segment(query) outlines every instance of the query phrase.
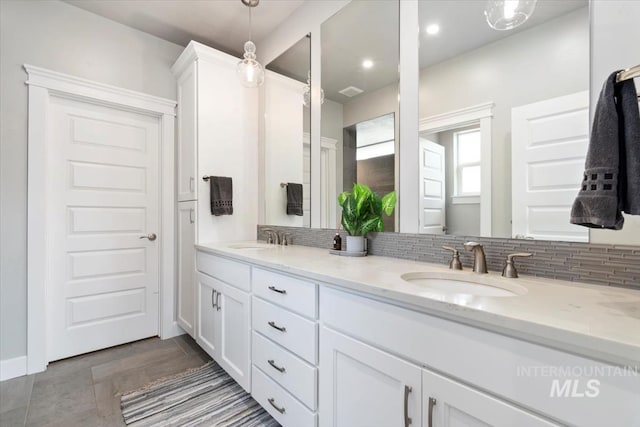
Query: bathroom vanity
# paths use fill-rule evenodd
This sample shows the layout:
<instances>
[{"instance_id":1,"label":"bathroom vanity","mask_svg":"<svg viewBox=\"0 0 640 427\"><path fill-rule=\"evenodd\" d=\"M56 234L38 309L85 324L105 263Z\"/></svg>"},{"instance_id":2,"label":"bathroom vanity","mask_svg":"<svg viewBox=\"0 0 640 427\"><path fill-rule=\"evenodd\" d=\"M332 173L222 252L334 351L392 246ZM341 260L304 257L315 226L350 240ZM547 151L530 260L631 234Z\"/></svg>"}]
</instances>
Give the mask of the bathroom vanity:
<instances>
[{"instance_id":1,"label":"bathroom vanity","mask_svg":"<svg viewBox=\"0 0 640 427\"><path fill-rule=\"evenodd\" d=\"M638 425L640 421L640 333L640 296L636 291L525 277L507 280L494 273L481 275L466 271L454 272L438 265L375 256L357 259L331 256L326 250L311 247L270 245L260 242L197 244L197 302L196 341L283 426L402 426L485 425L526 426L571 425ZM483 296L486 287L495 288L501 296ZM450 292L445 284L456 283L463 288Z\"/></svg>"}]
</instances>

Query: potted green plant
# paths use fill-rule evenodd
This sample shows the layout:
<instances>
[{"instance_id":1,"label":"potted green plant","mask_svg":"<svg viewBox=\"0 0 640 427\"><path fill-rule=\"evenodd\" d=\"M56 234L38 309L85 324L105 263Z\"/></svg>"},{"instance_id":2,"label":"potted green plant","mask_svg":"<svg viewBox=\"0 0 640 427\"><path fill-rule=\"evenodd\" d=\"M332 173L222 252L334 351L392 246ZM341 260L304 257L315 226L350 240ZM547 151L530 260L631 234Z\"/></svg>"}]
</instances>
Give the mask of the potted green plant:
<instances>
[{"instance_id":1,"label":"potted green plant","mask_svg":"<svg viewBox=\"0 0 640 427\"><path fill-rule=\"evenodd\" d=\"M367 186L355 183L351 192L343 192L338 197L338 203L342 209L342 215L341 224L348 234L347 239L347 251L354 252L365 252L365 247L364 240L367 233L374 231L378 232L384 229L382 214L389 216L392 214L397 200L395 191L390 192L381 198Z\"/></svg>"}]
</instances>

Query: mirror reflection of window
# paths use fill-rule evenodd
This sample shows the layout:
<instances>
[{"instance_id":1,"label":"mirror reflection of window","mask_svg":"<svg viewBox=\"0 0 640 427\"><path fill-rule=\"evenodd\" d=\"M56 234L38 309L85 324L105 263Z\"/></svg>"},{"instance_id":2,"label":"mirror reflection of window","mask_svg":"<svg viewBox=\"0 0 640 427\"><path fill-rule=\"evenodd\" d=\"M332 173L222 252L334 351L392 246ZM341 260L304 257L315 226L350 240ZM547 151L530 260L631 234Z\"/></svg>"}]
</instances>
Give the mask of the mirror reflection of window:
<instances>
[{"instance_id":1,"label":"mirror reflection of window","mask_svg":"<svg viewBox=\"0 0 640 427\"><path fill-rule=\"evenodd\" d=\"M476 129L454 133L454 154L455 181L454 179L455 196L479 196L481 189L481 167L480 163L481 159L481 136L480 129Z\"/></svg>"}]
</instances>

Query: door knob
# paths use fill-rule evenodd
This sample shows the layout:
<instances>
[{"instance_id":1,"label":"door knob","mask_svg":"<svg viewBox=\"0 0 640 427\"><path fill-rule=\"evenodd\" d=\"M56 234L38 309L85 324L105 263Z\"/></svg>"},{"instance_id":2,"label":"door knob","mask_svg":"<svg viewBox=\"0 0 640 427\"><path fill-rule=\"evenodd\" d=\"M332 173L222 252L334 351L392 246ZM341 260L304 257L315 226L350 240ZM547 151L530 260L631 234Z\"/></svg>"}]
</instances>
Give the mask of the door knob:
<instances>
[{"instance_id":1,"label":"door knob","mask_svg":"<svg viewBox=\"0 0 640 427\"><path fill-rule=\"evenodd\" d=\"M145 236L141 236L138 238L142 239L146 239L145 238L151 241L152 241L156 240L157 236L155 233L151 233Z\"/></svg>"}]
</instances>

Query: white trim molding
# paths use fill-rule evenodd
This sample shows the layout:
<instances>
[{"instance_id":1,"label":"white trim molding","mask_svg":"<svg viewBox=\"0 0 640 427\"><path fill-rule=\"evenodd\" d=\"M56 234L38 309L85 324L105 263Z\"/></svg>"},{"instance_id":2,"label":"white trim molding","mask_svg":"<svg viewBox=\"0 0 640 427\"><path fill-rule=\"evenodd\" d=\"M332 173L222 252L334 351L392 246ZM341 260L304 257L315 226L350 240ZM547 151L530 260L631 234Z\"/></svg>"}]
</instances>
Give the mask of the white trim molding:
<instances>
[{"instance_id":1,"label":"white trim molding","mask_svg":"<svg viewBox=\"0 0 640 427\"><path fill-rule=\"evenodd\" d=\"M47 349L48 329L47 290L50 277L47 258L50 248L47 226L47 197L49 186L49 148L50 144L47 126L52 97L73 99L123 110L139 112L159 119L161 144L159 166L161 174L159 211L162 237L160 244L160 305L159 334L162 339L183 333L176 325L174 317L175 297L174 293L175 275L175 175L174 159L175 141L174 129L176 101L96 82L25 64L28 77L27 81L29 102L28 109L28 197L27 219L28 223L27 242L27 354L25 360L26 373L30 374L43 371L48 364Z\"/></svg>"},{"instance_id":2,"label":"white trim molding","mask_svg":"<svg viewBox=\"0 0 640 427\"><path fill-rule=\"evenodd\" d=\"M479 197L480 203L480 235L484 237L491 237L492 233L492 151L492 123L494 102L487 102L462 109L444 113L420 119L419 124L419 130L421 134L442 132L471 125L479 125L481 134L481 193Z\"/></svg>"},{"instance_id":3,"label":"white trim molding","mask_svg":"<svg viewBox=\"0 0 640 427\"><path fill-rule=\"evenodd\" d=\"M21 376L26 375L27 371L27 356L22 356L13 358L10 359L0 360L0 381L4 381Z\"/></svg>"}]
</instances>

